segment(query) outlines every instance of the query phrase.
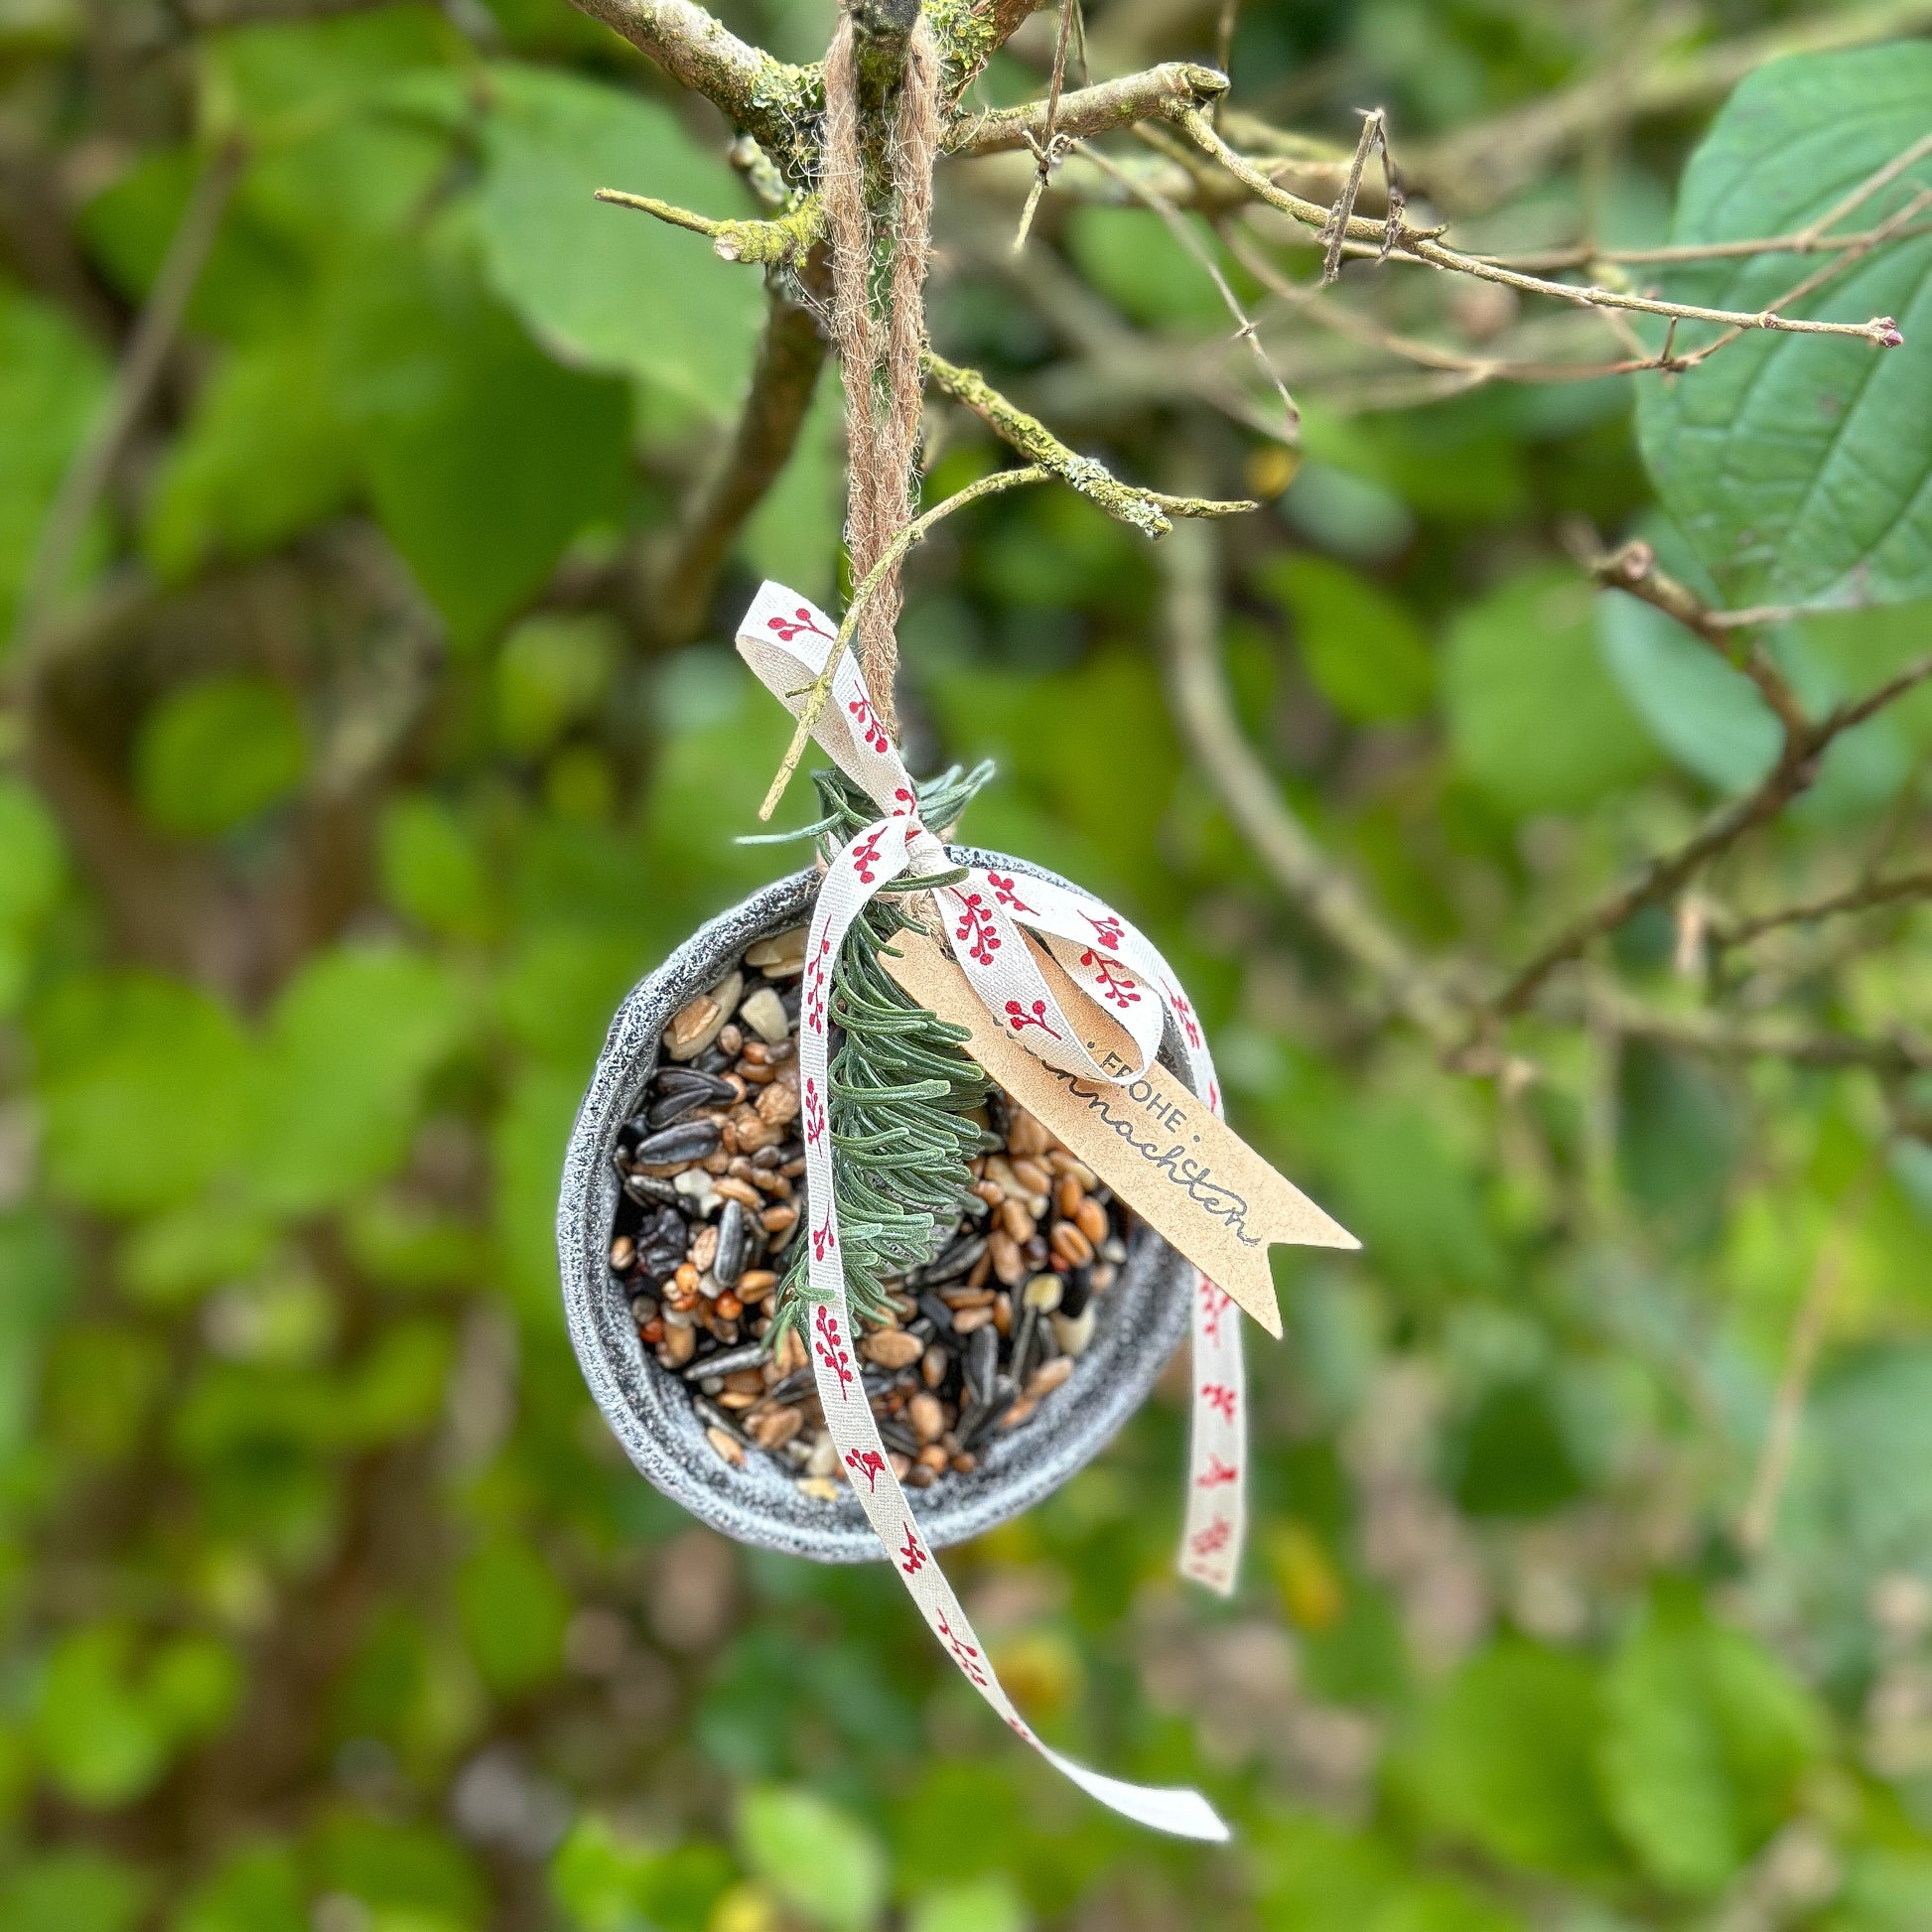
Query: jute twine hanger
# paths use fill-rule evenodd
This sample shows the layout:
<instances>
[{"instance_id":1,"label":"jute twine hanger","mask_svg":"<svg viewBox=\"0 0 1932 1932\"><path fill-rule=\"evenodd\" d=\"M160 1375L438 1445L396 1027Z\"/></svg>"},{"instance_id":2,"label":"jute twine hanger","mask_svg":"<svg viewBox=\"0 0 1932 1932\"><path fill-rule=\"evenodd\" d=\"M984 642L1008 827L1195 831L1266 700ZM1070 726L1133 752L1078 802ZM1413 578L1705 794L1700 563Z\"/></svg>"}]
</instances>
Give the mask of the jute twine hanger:
<instances>
[{"instance_id":1,"label":"jute twine hanger","mask_svg":"<svg viewBox=\"0 0 1932 1932\"><path fill-rule=\"evenodd\" d=\"M919 360L924 345L923 288L929 257L933 168L939 142L940 54L935 38L921 11L907 38L886 162L892 192L876 211L869 196L861 133L855 30L850 11L843 11L823 68L826 102L820 185L832 247L832 335L838 350L847 404L849 486L846 540L854 584L863 580L913 515L922 395ZM854 649L880 723L896 741L898 735L894 689L897 658L896 625L901 603L895 564L861 615ZM889 241L880 261L881 224Z\"/></svg>"}]
</instances>

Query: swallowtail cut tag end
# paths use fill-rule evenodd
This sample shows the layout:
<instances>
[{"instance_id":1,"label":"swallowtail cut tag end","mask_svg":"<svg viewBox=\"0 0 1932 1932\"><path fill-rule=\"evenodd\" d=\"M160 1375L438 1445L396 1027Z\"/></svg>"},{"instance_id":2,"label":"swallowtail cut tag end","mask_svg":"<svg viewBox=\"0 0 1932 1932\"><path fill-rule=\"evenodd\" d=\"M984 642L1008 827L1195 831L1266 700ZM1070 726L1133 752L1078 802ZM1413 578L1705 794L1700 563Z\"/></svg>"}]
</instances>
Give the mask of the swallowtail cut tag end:
<instances>
[{"instance_id":1,"label":"swallowtail cut tag end","mask_svg":"<svg viewBox=\"0 0 1932 1932\"><path fill-rule=\"evenodd\" d=\"M1073 1075L1049 1065L1000 1029L954 960L930 937L906 931L880 956L897 981L922 1005L968 1033L963 1047L1006 1090L1094 1171L1138 1214L1277 1340L1284 1330L1267 1253L1276 1244L1358 1250L1360 1241L1282 1175L1165 1066L1157 1063L1118 1085ZM1066 1011L1082 1011L1084 1044L1097 1063L1133 1066L1132 1042L1066 981L1057 963L1041 950L1037 964Z\"/></svg>"}]
</instances>

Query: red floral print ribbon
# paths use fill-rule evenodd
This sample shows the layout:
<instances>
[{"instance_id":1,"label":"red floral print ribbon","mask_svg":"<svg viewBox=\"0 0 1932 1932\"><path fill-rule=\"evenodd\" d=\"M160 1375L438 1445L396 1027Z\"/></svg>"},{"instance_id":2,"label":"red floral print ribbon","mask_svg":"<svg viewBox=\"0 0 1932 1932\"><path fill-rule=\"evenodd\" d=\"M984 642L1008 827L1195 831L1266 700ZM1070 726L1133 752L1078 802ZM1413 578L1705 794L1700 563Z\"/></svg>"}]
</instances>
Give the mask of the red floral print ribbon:
<instances>
[{"instance_id":1,"label":"red floral print ribbon","mask_svg":"<svg viewBox=\"0 0 1932 1932\"><path fill-rule=\"evenodd\" d=\"M810 1353L827 1426L856 1495L909 1593L958 1668L1017 1733L1091 1797L1139 1823L1180 1837L1224 1841L1229 1830L1203 1797L1191 1789L1137 1786L1101 1775L1055 1752L1035 1734L1002 1689L981 1642L921 1536L865 1395L845 1288L827 1124L829 1001L833 962L853 920L877 892L898 878L956 871L939 841L919 822L911 779L876 718L855 661L843 656L814 736L825 753L878 803L884 816L850 841L827 868L809 929L801 994L799 1060L806 1173ZM1103 902L1044 881L974 868L966 880L933 891L951 949L979 998L1028 1049L1051 1066L1114 1085L1144 1073L1173 1021L1188 1085L1219 1114L1222 1100L1202 1031L1178 982L1154 944ZM1233 1589L1245 1528L1245 1390L1238 1308L1202 1275L1191 1311L1193 1400L1180 1572L1225 1595ZM798 595L766 582L740 626L737 648L767 688L797 716L837 634L833 621ZM1109 1072L1094 1061L1047 984L1019 928L1036 933L1081 991L1130 1034L1141 1059L1135 1067Z\"/></svg>"}]
</instances>

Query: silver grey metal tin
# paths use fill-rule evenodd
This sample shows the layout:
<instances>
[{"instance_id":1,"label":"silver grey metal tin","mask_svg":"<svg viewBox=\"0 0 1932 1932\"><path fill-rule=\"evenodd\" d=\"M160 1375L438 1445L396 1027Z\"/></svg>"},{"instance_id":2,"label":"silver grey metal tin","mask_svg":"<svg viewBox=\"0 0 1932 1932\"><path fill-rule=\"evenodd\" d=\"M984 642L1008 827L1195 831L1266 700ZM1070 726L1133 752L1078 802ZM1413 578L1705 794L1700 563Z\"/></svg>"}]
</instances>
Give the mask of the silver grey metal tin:
<instances>
[{"instance_id":1,"label":"silver grey metal tin","mask_svg":"<svg viewBox=\"0 0 1932 1932\"><path fill-rule=\"evenodd\" d=\"M661 1029L691 997L717 983L753 942L808 918L817 877L807 870L767 887L707 923L629 993L613 1023L569 1141L557 1220L563 1294L570 1335L591 1393L633 1463L654 1485L716 1530L744 1542L825 1562L881 1561L884 1554L855 1497L843 1487L836 1503L805 1496L773 1459L753 1453L743 1469L728 1467L708 1444L683 1381L663 1370L639 1338L623 1296L608 1271L608 1254L620 1190L612 1159L622 1123L634 1113L657 1063ZM1058 1488L1100 1451L1146 1396L1188 1328L1193 1271L1173 1249L1141 1225L1130 1239L1128 1260L1106 1300L1105 1317L1067 1382L1026 1426L987 1445L974 1473L950 1476L912 1499L923 1533L934 1548L952 1545L994 1528ZM954 847L956 862L1055 880L1055 874L1004 855Z\"/></svg>"}]
</instances>

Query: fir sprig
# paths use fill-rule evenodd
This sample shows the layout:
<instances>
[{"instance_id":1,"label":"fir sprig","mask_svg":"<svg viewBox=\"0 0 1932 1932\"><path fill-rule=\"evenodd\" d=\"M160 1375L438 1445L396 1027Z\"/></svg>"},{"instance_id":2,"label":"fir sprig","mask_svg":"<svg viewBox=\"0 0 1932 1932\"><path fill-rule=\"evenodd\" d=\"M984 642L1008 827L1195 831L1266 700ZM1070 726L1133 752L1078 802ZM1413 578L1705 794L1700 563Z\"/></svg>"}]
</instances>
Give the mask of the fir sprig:
<instances>
[{"instance_id":1,"label":"fir sprig","mask_svg":"<svg viewBox=\"0 0 1932 1932\"><path fill-rule=\"evenodd\" d=\"M829 1009L835 1043L829 1066L829 1123L834 1154L834 1187L848 1298L860 1321L876 1321L889 1311L886 1284L931 1258L970 1200L972 1155L996 1144L980 1118L991 1082L961 1048L967 1033L917 1005L893 979L878 955L907 925L923 930L904 897L875 897L849 930L836 960ZM827 860L877 817L877 808L860 789L834 770L813 773L824 815L801 836L815 836ZM991 764L967 771L954 767L917 788L922 823L949 828L992 774ZM771 1339L800 1318L807 1300L806 1242L796 1241L778 1302Z\"/></svg>"}]
</instances>

